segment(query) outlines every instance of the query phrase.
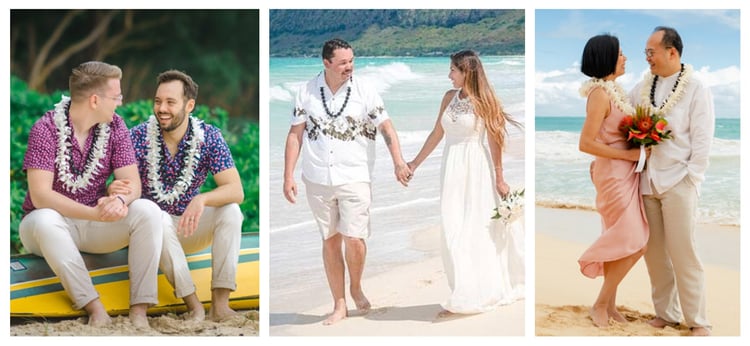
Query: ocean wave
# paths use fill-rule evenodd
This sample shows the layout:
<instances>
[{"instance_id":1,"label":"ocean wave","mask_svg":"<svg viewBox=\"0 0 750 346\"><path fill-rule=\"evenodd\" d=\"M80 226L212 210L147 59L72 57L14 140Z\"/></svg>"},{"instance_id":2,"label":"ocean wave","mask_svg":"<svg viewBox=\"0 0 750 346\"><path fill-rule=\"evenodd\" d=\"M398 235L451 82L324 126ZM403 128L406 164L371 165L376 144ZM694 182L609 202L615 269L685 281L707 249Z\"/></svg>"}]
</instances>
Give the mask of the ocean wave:
<instances>
[{"instance_id":1,"label":"ocean wave","mask_svg":"<svg viewBox=\"0 0 750 346\"><path fill-rule=\"evenodd\" d=\"M269 98L271 102L275 101L286 102L292 102L298 91L307 81L299 81L297 82L287 82L280 85L274 85L270 87L269 92Z\"/></svg>"},{"instance_id":2,"label":"ocean wave","mask_svg":"<svg viewBox=\"0 0 750 346\"><path fill-rule=\"evenodd\" d=\"M288 225L282 226L283 227L271 228L269 232L274 233L293 230L305 228L310 228L317 227L315 221L313 220L308 220L310 221L305 221Z\"/></svg>"},{"instance_id":3,"label":"ocean wave","mask_svg":"<svg viewBox=\"0 0 750 346\"><path fill-rule=\"evenodd\" d=\"M535 134L536 160L565 161L591 161L593 156L579 151L578 145L580 134L576 132L562 131L537 131ZM713 138L710 154L711 158L739 158L741 150L740 140L733 140L727 139Z\"/></svg>"},{"instance_id":4,"label":"ocean wave","mask_svg":"<svg viewBox=\"0 0 750 346\"><path fill-rule=\"evenodd\" d=\"M739 158L741 150L741 144L740 140L732 140L728 139L714 138L712 144L711 148L710 157L735 157Z\"/></svg>"},{"instance_id":5,"label":"ocean wave","mask_svg":"<svg viewBox=\"0 0 750 346\"><path fill-rule=\"evenodd\" d=\"M725 226L731 226L740 227L740 218L737 213L737 209L730 208L728 210L720 210L705 208L699 208L698 213L697 222L701 224L715 224ZM591 211L597 211L595 206L585 204L580 202L537 198L535 202L536 207L566 209L571 209Z\"/></svg>"},{"instance_id":6,"label":"ocean wave","mask_svg":"<svg viewBox=\"0 0 750 346\"><path fill-rule=\"evenodd\" d=\"M285 89L281 86L272 86L269 90L269 97L271 101L281 101L288 102L292 100L293 96L291 92L289 90Z\"/></svg>"},{"instance_id":7,"label":"ocean wave","mask_svg":"<svg viewBox=\"0 0 750 346\"><path fill-rule=\"evenodd\" d=\"M535 147L536 155L535 160L540 161L553 161L576 162L591 161L593 157L591 155L581 152L578 147L579 134L565 131L537 131L535 137Z\"/></svg>"},{"instance_id":8,"label":"ocean wave","mask_svg":"<svg viewBox=\"0 0 750 346\"><path fill-rule=\"evenodd\" d=\"M356 72L357 78L361 78L369 83L372 83L376 88L381 93L387 90L396 83L408 80L413 80L421 78L420 75L412 71L408 64L400 62L395 62L385 65L368 65L364 67L360 67Z\"/></svg>"},{"instance_id":9,"label":"ocean wave","mask_svg":"<svg viewBox=\"0 0 750 346\"><path fill-rule=\"evenodd\" d=\"M429 135L432 129L428 130L410 131L399 131L398 134L400 144L403 145L416 144L423 143Z\"/></svg>"}]
</instances>

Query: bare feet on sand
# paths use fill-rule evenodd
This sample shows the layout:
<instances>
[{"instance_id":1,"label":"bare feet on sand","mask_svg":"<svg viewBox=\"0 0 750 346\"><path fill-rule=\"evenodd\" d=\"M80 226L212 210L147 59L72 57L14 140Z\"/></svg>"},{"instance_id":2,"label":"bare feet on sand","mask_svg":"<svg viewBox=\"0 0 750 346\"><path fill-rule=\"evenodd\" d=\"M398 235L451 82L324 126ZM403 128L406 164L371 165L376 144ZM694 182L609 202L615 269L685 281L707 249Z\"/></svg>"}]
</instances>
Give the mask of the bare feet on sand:
<instances>
[{"instance_id":1,"label":"bare feet on sand","mask_svg":"<svg viewBox=\"0 0 750 346\"><path fill-rule=\"evenodd\" d=\"M361 314L366 314L370 311L371 307L371 305L369 301L366 297L360 289L358 292L350 292L357 308Z\"/></svg>"},{"instance_id":2,"label":"bare feet on sand","mask_svg":"<svg viewBox=\"0 0 750 346\"><path fill-rule=\"evenodd\" d=\"M203 305L195 293L188 296L182 298L188 308L188 312L184 316L186 321L194 321L199 322L205 320L205 310Z\"/></svg>"},{"instance_id":3,"label":"bare feet on sand","mask_svg":"<svg viewBox=\"0 0 750 346\"><path fill-rule=\"evenodd\" d=\"M100 300L101 299L96 298L87 304L84 309L87 313L89 317L88 321L88 325L96 327L100 327L105 326L111 324L112 320L105 310L103 305Z\"/></svg>"},{"instance_id":4,"label":"bare feet on sand","mask_svg":"<svg viewBox=\"0 0 750 346\"><path fill-rule=\"evenodd\" d=\"M346 318L347 316L347 312L346 303L341 306L342 305L338 304L337 305L334 309L334 310L324 322L323 320L323 325L331 325L336 323Z\"/></svg>"},{"instance_id":5,"label":"bare feet on sand","mask_svg":"<svg viewBox=\"0 0 750 346\"><path fill-rule=\"evenodd\" d=\"M673 327L674 328L676 327L680 324L676 322L669 322L659 317L655 317L655 318L649 321L648 322L649 325L655 328L657 328L661 329L667 326Z\"/></svg>"},{"instance_id":6,"label":"bare feet on sand","mask_svg":"<svg viewBox=\"0 0 750 346\"><path fill-rule=\"evenodd\" d=\"M222 306L216 305L215 307L213 304L209 310L208 318L212 321L217 322L221 322L238 315L236 311L232 310L228 305Z\"/></svg>"},{"instance_id":7,"label":"bare feet on sand","mask_svg":"<svg viewBox=\"0 0 750 346\"><path fill-rule=\"evenodd\" d=\"M129 318L134 327L138 329L146 329L150 328L148 322L148 318L146 312L148 304L134 304L136 305L131 305L129 313Z\"/></svg>"},{"instance_id":8,"label":"bare feet on sand","mask_svg":"<svg viewBox=\"0 0 750 346\"><path fill-rule=\"evenodd\" d=\"M88 325L95 327L101 327L109 325L112 321L109 315L105 312L102 314L95 313L90 315L89 314Z\"/></svg>"},{"instance_id":9,"label":"bare feet on sand","mask_svg":"<svg viewBox=\"0 0 750 346\"><path fill-rule=\"evenodd\" d=\"M594 305L590 310L590 316L595 326L601 328L605 328L609 326L609 315L607 310L605 306L600 306Z\"/></svg>"},{"instance_id":10,"label":"bare feet on sand","mask_svg":"<svg viewBox=\"0 0 750 346\"><path fill-rule=\"evenodd\" d=\"M711 333L710 329L703 327L693 327L691 328L690 329L690 335L693 336L709 336L712 334Z\"/></svg>"},{"instance_id":11,"label":"bare feet on sand","mask_svg":"<svg viewBox=\"0 0 750 346\"><path fill-rule=\"evenodd\" d=\"M201 307L200 309L190 310L184 315L185 320L190 321L200 322L205 320L205 310Z\"/></svg>"},{"instance_id":12,"label":"bare feet on sand","mask_svg":"<svg viewBox=\"0 0 750 346\"><path fill-rule=\"evenodd\" d=\"M610 308L607 312L608 316L615 321L621 323L627 323L628 321L620 312L615 309Z\"/></svg>"}]
</instances>

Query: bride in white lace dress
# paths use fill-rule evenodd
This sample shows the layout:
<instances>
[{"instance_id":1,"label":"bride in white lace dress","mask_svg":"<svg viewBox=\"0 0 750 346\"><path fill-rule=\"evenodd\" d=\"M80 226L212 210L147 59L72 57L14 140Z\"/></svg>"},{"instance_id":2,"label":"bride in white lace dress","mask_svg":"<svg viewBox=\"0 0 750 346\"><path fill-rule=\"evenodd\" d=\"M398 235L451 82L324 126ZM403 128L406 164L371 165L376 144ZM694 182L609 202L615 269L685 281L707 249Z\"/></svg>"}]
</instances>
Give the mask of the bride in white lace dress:
<instances>
[{"instance_id":1,"label":"bride in white lace dress","mask_svg":"<svg viewBox=\"0 0 750 346\"><path fill-rule=\"evenodd\" d=\"M416 157L408 164L414 172L445 136L446 141L441 168L441 204L442 252L445 272L452 293L442 305L444 309L440 316L455 313L469 314L490 311L501 305L509 304L524 297L524 272L523 225L521 220L506 225L503 221L490 219L501 197L509 194L509 186L504 180L502 166L502 153L506 132L505 125L509 122L518 124L507 116L487 79L479 57L472 50L464 50L452 55L449 76L455 89L450 90L444 95L436 124Z\"/></svg>"}]
</instances>

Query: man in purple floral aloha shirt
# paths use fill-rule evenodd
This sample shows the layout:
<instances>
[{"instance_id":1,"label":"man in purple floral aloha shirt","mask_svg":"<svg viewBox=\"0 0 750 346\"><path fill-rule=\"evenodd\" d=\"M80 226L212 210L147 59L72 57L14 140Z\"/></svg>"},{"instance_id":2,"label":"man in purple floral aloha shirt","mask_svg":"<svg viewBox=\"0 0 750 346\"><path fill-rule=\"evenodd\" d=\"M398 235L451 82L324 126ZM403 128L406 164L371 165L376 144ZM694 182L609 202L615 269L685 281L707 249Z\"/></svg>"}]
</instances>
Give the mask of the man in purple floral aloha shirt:
<instances>
[{"instance_id":1,"label":"man in purple floral aloha shirt","mask_svg":"<svg viewBox=\"0 0 750 346\"><path fill-rule=\"evenodd\" d=\"M146 122L131 129L131 133L140 175L140 184L143 196L157 203L163 211L164 223L164 246L161 257L160 267L175 290L175 295L185 301L189 311L189 319L202 321L205 317L204 307L196 295L196 289L191 277L185 254L197 252L211 246L212 256L212 302L209 314L210 320L219 321L236 314L229 306L229 294L236 289L236 273L239 256L243 215L239 207L244 197L241 181L227 144L223 138L219 129L190 115L195 107L198 90L198 86L188 74L174 70L170 70L158 75L153 114ZM111 185L111 192L129 192L133 182L117 181ZM211 191L200 193L200 189L210 172L218 186Z\"/></svg>"},{"instance_id":2,"label":"man in purple floral aloha shirt","mask_svg":"<svg viewBox=\"0 0 750 346\"><path fill-rule=\"evenodd\" d=\"M25 213L19 227L20 238L25 249L44 258L60 280L75 309L84 309L89 316L88 325L100 326L112 323L92 282L80 251L91 253L109 253L129 246L128 260L130 284L130 319L137 328L148 328L147 307L158 303L157 282L159 256L162 246L162 223L158 206L149 200L139 199L141 193L133 147L126 127L121 117L113 112L122 101L120 82L123 73L119 67L101 62L86 62L73 69L69 81L70 97L63 96L61 101L34 124L30 132L23 167L27 171L28 191L23 206ZM106 181L112 173L116 179L134 180L132 191L105 196Z\"/></svg>"}]
</instances>

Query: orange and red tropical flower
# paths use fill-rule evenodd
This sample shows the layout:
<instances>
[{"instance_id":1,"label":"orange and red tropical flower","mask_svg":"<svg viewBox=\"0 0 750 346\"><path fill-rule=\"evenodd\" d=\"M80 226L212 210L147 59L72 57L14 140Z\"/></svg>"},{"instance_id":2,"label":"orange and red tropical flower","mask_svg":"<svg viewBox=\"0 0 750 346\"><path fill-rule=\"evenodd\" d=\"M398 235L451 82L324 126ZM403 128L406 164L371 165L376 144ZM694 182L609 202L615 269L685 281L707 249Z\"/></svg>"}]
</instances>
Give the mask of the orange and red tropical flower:
<instances>
[{"instance_id":1,"label":"orange and red tropical flower","mask_svg":"<svg viewBox=\"0 0 750 346\"><path fill-rule=\"evenodd\" d=\"M653 112L652 107L637 105L635 114L625 116L621 121L619 127L620 131L625 135L627 141L634 146L649 146L658 144L665 139L671 139L671 130L667 130L668 121L659 113Z\"/></svg>"}]
</instances>

